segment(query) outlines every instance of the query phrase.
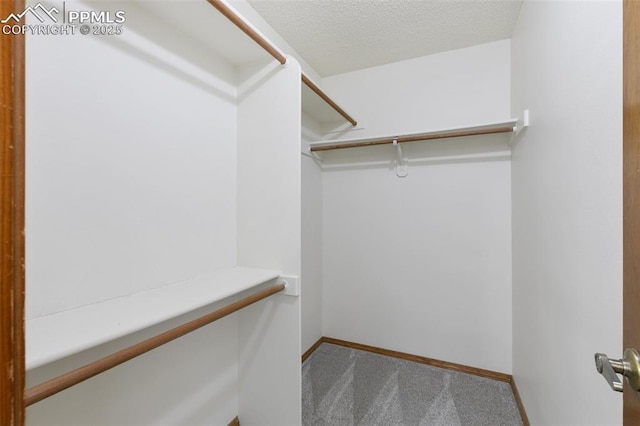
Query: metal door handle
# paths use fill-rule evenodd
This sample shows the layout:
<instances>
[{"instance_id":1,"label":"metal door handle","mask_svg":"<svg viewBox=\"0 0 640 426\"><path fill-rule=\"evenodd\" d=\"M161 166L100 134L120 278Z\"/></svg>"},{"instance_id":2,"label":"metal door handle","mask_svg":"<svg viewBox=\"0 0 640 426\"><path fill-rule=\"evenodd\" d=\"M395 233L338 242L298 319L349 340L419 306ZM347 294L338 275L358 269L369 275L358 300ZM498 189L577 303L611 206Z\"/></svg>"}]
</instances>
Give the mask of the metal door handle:
<instances>
[{"instance_id":1,"label":"metal door handle","mask_svg":"<svg viewBox=\"0 0 640 426\"><path fill-rule=\"evenodd\" d=\"M625 349L623 359L617 360L609 359L605 354L599 353L595 353L595 362L598 373L602 374L613 390L619 392L623 392L623 384L618 374L625 376L632 390L640 391L640 354L634 349Z\"/></svg>"}]
</instances>

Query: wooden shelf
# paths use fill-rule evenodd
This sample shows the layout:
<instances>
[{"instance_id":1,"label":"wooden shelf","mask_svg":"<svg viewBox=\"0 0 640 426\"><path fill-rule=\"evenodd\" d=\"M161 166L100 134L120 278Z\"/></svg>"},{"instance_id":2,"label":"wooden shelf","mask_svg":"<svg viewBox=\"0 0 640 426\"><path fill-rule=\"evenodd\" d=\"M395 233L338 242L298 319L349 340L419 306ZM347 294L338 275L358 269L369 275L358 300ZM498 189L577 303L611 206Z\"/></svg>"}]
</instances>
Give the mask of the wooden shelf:
<instances>
[{"instance_id":1,"label":"wooden shelf","mask_svg":"<svg viewBox=\"0 0 640 426\"><path fill-rule=\"evenodd\" d=\"M189 281L169 285L98 303L33 319L26 321L26 370L33 369L82 351L116 339L206 306L270 281L277 279L280 275L280 271L252 268L237 267L209 272Z\"/></svg>"}]
</instances>

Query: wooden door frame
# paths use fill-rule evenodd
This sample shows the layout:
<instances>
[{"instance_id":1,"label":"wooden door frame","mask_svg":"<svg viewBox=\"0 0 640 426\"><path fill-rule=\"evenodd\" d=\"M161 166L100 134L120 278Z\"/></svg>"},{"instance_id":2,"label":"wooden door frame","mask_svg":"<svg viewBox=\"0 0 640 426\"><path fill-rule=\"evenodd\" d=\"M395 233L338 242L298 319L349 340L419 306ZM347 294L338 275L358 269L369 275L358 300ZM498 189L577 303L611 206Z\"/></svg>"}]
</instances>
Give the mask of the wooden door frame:
<instances>
[{"instance_id":1,"label":"wooden door frame","mask_svg":"<svg viewBox=\"0 0 640 426\"><path fill-rule=\"evenodd\" d=\"M25 369L24 364L24 293L25 289L24 252L24 243L25 145L25 37L21 35L10 35L0 34L0 48L1 60L0 83L2 87L2 102L0 103L2 136L0 164L2 168L0 176L0 332L0 365L2 369L0 376L0 425L19 426L24 425L24 405L23 401ZM10 13L24 11L25 4L24 0L0 0L0 17L7 17Z\"/></svg>"},{"instance_id":2,"label":"wooden door frame","mask_svg":"<svg viewBox=\"0 0 640 426\"><path fill-rule=\"evenodd\" d=\"M637 80L640 74L640 4L637 0L624 0L623 6L623 203L623 348L640 348L640 325L638 325L640 300L640 102L640 84ZM640 424L640 393L633 391L625 380L623 399L623 417L624 425L628 426Z\"/></svg>"}]
</instances>

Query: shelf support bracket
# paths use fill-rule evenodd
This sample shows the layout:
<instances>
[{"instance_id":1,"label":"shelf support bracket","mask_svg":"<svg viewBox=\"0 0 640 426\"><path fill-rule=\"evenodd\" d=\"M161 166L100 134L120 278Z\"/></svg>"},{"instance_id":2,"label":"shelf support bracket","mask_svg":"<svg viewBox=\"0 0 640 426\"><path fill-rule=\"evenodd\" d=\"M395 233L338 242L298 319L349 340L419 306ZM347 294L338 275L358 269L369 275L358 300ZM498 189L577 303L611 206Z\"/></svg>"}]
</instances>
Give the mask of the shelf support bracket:
<instances>
[{"instance_id":1,"label":"shelf support bracket","mask_svg":"<svg viewBox=\"0 0 640 426\"><path fill-rule=\"evenodd\" d=\"M513 131L509 141L509 145L512 145L514 141L521 132L525 129L529 127L530 123L529 111L528 109L523 111L522 115L516 122L513 127Z\"/></svg>"}]
</instances>

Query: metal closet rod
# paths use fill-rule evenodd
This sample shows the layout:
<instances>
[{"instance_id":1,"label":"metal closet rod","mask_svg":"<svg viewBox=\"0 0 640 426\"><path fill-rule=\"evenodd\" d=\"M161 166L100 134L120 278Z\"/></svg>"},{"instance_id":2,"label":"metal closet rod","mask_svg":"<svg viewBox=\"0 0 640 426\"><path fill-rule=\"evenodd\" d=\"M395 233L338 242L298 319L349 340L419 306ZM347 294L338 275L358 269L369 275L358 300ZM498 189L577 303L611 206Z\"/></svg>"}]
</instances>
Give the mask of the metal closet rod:
<instances>
[{"instance_id":1,"label":"metal closet rod","mask_svg":"<svg viewBox=\"0 0 640 426\"><path fill-rule=\"evenodd\" d=\"M434 132L405 136L366 139L352 142L331 144L318 146L310 146L310 152L340 149L387 144L393 144L395 140L398 143L412 142L438 139L459 137L513 132L513 126L505 126L499 127L471 130Z\"/></svg>"},{"instance_id":2,"label":"metal closet rod","mask_svg":"<svg viewBox=\"0 0 640 426\"><path fill-rule=\"evenodd\" d=\"M284 290L285 284L281 283L269 287L215 311L126 348L79 368L49 380L26 390L24 394L25 407L31 405L101 373L156 348L231 314L243 308Z\"/></svg>"},{"instance_id":3,"label":"metal closet rod","mask_svg":"<svg viewBox=\"0 0 640 426\"><path fill-rule=\"evenodd\" d=\"M257 32L221 0L206 0L242 31L259 45L281 64L284 65L286 62L286 57L274 46ZM337 112L354 126L357 126L357 121L354 119L339 106L324 92L303 73L301 74L302 82L305 84Z\"/></svg>"}]
</instances>

